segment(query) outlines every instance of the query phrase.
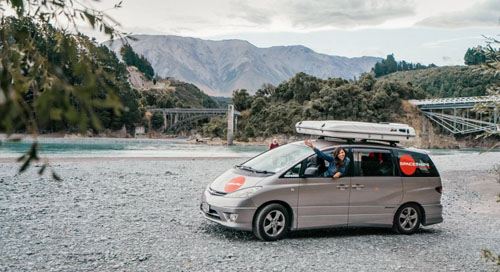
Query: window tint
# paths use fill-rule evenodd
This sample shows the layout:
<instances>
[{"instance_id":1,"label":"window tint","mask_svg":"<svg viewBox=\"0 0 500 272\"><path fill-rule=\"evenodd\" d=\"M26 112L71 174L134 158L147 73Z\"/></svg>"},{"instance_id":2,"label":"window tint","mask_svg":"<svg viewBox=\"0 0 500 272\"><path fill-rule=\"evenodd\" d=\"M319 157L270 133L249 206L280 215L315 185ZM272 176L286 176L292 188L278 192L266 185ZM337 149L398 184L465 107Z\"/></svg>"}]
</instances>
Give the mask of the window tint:
<instances>
[{"instance_id":1,"label":"window tint","mask_svg":"<svg viewBox=\"0 0 500 272\"><path fill-rule=\"evenodd\" d=\"M283 177L288 178L298 178L300 176L300 172L302 163L299 163L293 167L284 174Z\"/></svg>"},{"instance_id":2,"label":"window tint","mask_svg":"<svg viewBox=\"0 0 500 272\"><path fill-rule=\"evenodd\" d=\"M356 151L355 149L354 154L354 176L394 176L394 167L391 154L389 151L371 150L360 150Z\"/></svg>"},{"instance_id":3,"label":"window tint","mask_svg":"<svg viewBox=\"0 0 500 272\"><path fill-rule=\"evenodd\" d=\"M422 177L438 177L439 173L431 160L428 155L414 152L397 150L396 153L398 157L398 164L401 171L401 176Z\"/></svg>"}]
</instances>

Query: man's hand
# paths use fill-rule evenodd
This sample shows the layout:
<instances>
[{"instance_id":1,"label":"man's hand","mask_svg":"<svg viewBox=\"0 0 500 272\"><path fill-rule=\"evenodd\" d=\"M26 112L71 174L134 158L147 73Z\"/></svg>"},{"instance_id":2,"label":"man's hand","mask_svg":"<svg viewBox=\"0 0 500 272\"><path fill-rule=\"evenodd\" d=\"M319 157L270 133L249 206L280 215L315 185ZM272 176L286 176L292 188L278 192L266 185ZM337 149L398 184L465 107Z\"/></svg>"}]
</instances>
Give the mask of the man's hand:
<instances>
[{"instance_id":1,"label":"man's hand","mask_svg":"<svg viewBox=\"0 0 500 272\"><path fill-rule=\"evenodd\" d=\"M339 178L341 175L341 174L342 173L338 172L334 174L332 178L335 179Z\"/></svg>"},{"instance_id":2,"label":"man's hand","mask_svg":"<svg viewBox=\"0 0 500 272\"><path fill-rule=\"evenodd\" d=\"M312 149L314 149L314 147L312 143L309 139L306 139L304 142L304 144Z\"/></svg>"}]
</instances>

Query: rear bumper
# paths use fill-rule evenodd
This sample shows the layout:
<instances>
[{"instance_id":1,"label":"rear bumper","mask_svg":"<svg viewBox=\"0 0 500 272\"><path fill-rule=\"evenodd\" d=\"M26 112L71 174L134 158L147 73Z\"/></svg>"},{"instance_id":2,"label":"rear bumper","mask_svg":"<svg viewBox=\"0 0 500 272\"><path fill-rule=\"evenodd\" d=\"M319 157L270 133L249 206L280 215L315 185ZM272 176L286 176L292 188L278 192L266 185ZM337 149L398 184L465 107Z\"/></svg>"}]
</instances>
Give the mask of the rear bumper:
<instances>
[{"instance_id":1,"label":"rear bumper","mask_svg":"<svg viewBox=\"0 0 500 272\"><path fill-rule=\"evenodd\" d=\"M423 223L422 221L422 225L426 226L443 222L442 211L442 205L440 204L436 204L434 205L423 205L423 206L425 213L425 219Z\"/></svg>"}]
</instances>

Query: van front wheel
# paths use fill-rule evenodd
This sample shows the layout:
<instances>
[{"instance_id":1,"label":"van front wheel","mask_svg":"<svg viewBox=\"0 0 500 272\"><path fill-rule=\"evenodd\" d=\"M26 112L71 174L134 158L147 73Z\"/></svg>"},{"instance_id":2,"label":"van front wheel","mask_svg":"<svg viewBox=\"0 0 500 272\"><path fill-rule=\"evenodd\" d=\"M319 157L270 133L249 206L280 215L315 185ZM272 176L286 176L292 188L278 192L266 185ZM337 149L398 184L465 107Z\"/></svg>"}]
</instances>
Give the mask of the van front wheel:
<instances>
[{"instance_id":1,"label":"van front wheel","mask_svg":"<svg viewBox=\"0 0 500 272\"><path fill-rule=\"evenodd\" d=\"M401 234L405 234L409 235L415 233L418 229L420 225L422 218L421 212L419 207L415 204L410 203L402 206L398 210L395 215L393 225L393 230Z\"/></svg>"},{"instance_id":2,"label":"van front wheel","mask_svg":"<svg viewBox=\"0 0 500 272\"><path fill-rule=\"evenodd\" d=\"M289 230L289 217L288 212L285 207L279 204L274 203L266 206L259 211L256 216L253 223L253 231L256 237L262 240L267 241L274 241L282 238L286 236Z\"/></svg>"}]
</instances>

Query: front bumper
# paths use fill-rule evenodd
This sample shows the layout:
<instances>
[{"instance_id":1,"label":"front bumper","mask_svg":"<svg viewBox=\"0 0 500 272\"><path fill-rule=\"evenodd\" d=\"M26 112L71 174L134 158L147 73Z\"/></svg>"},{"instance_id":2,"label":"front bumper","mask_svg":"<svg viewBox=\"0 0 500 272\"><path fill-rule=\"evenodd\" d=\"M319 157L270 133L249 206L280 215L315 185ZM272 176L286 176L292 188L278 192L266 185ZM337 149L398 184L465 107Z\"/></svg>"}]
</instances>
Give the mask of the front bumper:
<instances>
[{"instance_id":1,"label":"front bumper","mask_svg":"<svg viewBox=\"0 0 500 272\"><path fill-rule=\"evenodd\" d=\"M209 220L220 224L226 227L240 230L251 231L252 229L253 218L257 208L250 199L246 199L230 198L226 198L222 196L211 195L207 190L205 190L202 197L202 202L200 205L200 210L204 217ZM231 220L230 215L233 214L238 214L236 220ZM204 211L203 206L203 202L209 205L208 209Z\"/></svg>"}]
</instances>

